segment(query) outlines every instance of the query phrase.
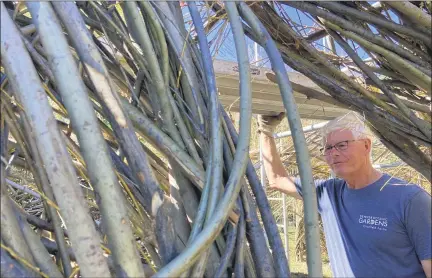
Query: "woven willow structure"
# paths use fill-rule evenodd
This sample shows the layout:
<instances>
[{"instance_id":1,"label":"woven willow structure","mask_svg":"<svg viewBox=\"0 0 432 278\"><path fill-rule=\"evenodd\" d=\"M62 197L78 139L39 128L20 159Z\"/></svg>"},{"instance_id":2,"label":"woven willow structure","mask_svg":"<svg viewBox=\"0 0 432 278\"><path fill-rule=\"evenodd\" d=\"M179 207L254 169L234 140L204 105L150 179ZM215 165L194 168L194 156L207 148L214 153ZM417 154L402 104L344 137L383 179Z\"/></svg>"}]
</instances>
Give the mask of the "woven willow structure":
<instances>
[{"instance_id":1,"label":"woven willow structure","mask_svg":"<svg viewBox=\"0 0 432 278\"><path fill-rule=\"evenodd\" d=\"M430 181L431 114L431 2L386 2L373 6L365 2L172 2L149 1L65 2L8 2L1 2L1 276L98 277L120 276L137 277L221 277L233 274L237 277L289 277L290 273L281 238L265 193L249 157L251 125L251 77L246 42L247 36L263 47L273 70L267 77L278 84L293 138L293 147L304 190L305 231L309 276L322 276L317 208L310 157L287 72L287 66L307 76L325 91L295 89L307 96L363 113L385 146ZM240 117L238 132L219 103L211 52L207 35L221 25L232 33L239 71ZM288 15L288 11L304 14L314 21L314 26L301 26ZM328 38L330 49L323 51L315 41L323 37ZM358 55L360 51L370 56L367 62ZM191 18L189 31L185 26L186 16Z\"/></svg>"}]
</instances>

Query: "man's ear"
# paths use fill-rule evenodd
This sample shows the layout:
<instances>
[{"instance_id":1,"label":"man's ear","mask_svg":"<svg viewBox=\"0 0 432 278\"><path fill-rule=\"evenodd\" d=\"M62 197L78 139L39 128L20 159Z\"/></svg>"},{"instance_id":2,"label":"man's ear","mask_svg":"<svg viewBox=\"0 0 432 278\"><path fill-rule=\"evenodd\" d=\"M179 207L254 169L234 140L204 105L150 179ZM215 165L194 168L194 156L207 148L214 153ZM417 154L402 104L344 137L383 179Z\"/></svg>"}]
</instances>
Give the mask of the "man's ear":
<instances>
[{"instance_id":1,"label":"man's ear","mask_svg":"<svg viewBox=\"0 0 432 278\"><path fill-rule=\"evenodd\" d=\"M371 151L372 143L371 139L367 138L364 140L364 142L365 150L369 152Z\"/></svg>"}]
</instances>

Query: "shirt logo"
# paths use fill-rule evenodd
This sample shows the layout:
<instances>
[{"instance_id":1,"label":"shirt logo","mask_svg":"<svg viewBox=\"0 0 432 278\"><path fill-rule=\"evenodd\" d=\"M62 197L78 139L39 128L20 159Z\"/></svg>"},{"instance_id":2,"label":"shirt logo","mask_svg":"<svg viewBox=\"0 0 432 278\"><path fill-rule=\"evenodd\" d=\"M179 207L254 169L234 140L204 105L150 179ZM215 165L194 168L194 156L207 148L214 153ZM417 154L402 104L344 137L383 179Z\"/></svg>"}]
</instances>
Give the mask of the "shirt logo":
<instances>
[{"instance_id":1,"label":"shirt logo","mask_svg":"<svg viewBox=\"0 0 432 278\"><path fill-rule=\"evenodd\" d=\"M388 226L388 222L387 218L380 217L374 216L360 215L359 220L358 219L359 224L362 224L363 228L386 231L387 230L386 227Z\"/></svg>"}]
</instances>

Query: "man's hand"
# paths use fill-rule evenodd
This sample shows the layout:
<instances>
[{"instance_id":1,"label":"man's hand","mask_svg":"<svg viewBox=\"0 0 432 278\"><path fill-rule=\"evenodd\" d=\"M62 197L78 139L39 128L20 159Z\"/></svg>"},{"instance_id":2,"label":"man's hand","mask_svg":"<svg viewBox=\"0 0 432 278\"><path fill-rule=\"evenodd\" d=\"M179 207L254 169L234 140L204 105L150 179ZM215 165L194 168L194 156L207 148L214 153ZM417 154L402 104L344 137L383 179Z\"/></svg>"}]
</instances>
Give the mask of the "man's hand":
<instances>
[{"instance_id":1,"label":"man's hand","mask_svg":"<svg viewBox=\"0 0 432 278\"><path fill-rule=\"evenodd\" d=\"M302 199L301 195L298 192L295 184L294 183L294 178L289 176L285 168L277 151L275 141L273 134L276 127L281 121L285 117L285 113L281 113L276 116L268 116L258 115L258 121L259 129L261 133L260 138L262 145L263 165L271 188L279 191L285 194L287 194L298 199Z\"/></svg>"},{"instance_id":2,"label":"man's hand","mask_svg":"<svg viewBox=\"0 0 432 278\"><path fill-rule=\"evenodd\" d=\"M266 135L273 136L274 131L276 127L277 127L285 116L285 112L282 112L278 115L274 116L258 115L258 119L257 117L258 123L259 131L265 133Z\"/></svg>"}]
</instances>

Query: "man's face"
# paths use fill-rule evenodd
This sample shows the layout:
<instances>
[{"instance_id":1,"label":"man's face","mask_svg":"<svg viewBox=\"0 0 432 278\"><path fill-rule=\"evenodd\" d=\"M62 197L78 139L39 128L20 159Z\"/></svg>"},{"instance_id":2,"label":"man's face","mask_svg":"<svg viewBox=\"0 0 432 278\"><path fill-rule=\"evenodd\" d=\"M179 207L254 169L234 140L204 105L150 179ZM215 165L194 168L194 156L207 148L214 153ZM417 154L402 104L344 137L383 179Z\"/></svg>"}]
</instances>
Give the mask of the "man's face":
<instances>
[{"instance_id":1,"label":"man's face","mask_svg":"<svg viewBox=\"0 0 432 278\"><path fill-rule=\"evenodd\" d=\"M339 177L344 178L344 176L351 175L356 173L361 174L361 171L369 159L369 155L371 147L371 143L370 139L355 139L351 131L347 129L340 129L342 130L337 130L328 134L324 145L325 151L325 159L328 164L336 175Z\"/></svg>"}]
</instances>

